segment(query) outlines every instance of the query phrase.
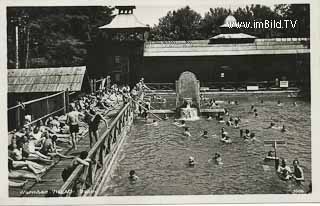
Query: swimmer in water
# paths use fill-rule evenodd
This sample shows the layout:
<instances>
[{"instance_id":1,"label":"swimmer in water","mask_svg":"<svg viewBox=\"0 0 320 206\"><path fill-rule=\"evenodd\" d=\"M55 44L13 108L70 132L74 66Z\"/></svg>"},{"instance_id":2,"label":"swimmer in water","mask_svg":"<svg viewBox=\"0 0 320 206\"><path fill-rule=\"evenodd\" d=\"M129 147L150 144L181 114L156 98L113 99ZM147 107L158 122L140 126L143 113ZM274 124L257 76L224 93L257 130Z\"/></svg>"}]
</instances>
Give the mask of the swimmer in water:
<instances>
[{"instance_id":1,"label":"swimmer in water","mask_svg":"<svg viewBox=\"0 0 320 206\"><path fill-rule=\"evenodd\" d=\"M277 160L280 158L276 157L275 156L275 152L273 151L268 151L266 158L265 156L265 161L272 160Z\"/></svg>"},{"instance_id":2,"label":"swimmer in water","mask_svg":"<svg viewBox=\"0 0 320 206\"><path fill-rule=\"evenodd\" d=\"M264 100L261 100L260 103L263 104L264 104Z\"/></svg>"},{"instance_id":3,"label":"swimmer in water","mask_svg":"<svg viewBox=\"0 0 320 206\"><path fill-rule=\"evenodd\" d=\"M225 122L222 116L219 115L218 118L218 122L221 123L225 123Z\"/></svg>"},{"instance_id":4,"label":"swimmer in water","mask_svg":"<svg viewBox=\"0 0 320 206\"><path fill-rule=\"evenodd\" d=\"M232 141L229 136L228 136L224 133L221 139L221 141L228 144L232 143Z\"/></svg>"},{"instance_id":5,"label":"swimmer in water","mask_svg":"<svg viewBox=\"0 0 320 206\"><path fill-rule=\"evenodd\" d=\"M185 126L185 121L183 120L182 119L181 123L177 122L174 122L173 124L179 127L185 127L186 125Z\"/></svg>"},{"instance_id":6,"label":"swimmer in water","mask_svg":"<svg viewBox=\"0 0 320 206\"><path fill-rule=\"evenodd\" d=\"M258 117L258 113L256 112L254 113L255 117Z\"/></svg>"},{"instance_id":7,"label":"swimmer in water","mask_svg":"<svg viewBox=\"0 0 320 206\"><path fill-rule=\"evenodd\" d=\"M281 129L281 132L287 132L287 128L286 130L285 125L283 125Z\"/></svg>"},{"instance_id":8,"label":"swimmer in water","mask_svg":"<svg viewBox=\"0 0 320 206\"><path fill-rule=\"evenodd\" d=\"M275 123L273 122L271 122L269 127L267 127L267 129L274 128L275 128Z\"/></svg>"},{"instance_id":9,"label":"swimmer in water","mask_svg":"<svg viewBox=\"0 0 320 206\"><path fill-rule=\"evenodd\" d=\"M207 139L208 137L209 139L208 131L205 130L201 136L202 137Z\"/></svg>"},{"instance_id":10,"label":"swimmer in water","mask_svg":"<svg viewBox=\"0 0 320 206\"><path fill-rule=\"evenodd\" d=\"M130 181L136 181L140 178L136 175L135 170L130 170L129 175L129 177L128 177Z\"/></svg>"},{"instance_id":11,"label":"swimmer in water","mask_svg":"<svg viewBox=\"0 0 320 206\"><path fill-rule=\"evenodd\" d=\"M304 181L304 174L302 169L299 164L299 162L296 158L293 162L293 172L291 176L294 180L296 180L297 183L302 183L300 182Z\"/></svg>"},{"instance_id":12,"label":"swimmer in water","mask_svg":"<svg viewBox=\"0 0 320 206\"><path fill-rule=\"evenodd\" d=\"M254 109L254 105L251 105L250 111L251 113Z\"/></svg>"},{"instance_id":13,"label":"swimmer in water","mask_svg":"<svg viewBox=\"0 0 320 206\"><path fill-rule=\"evenodd\" d=\"M243 131L244 130L240 129L240 138L244 137L243 136Z\"/></svg>"},{"instance_id":14,"label":"swimmer in water","mask_svg":"<svg viewBox=\"0 0 320 206\"><path fill-rule=\"evenodd\" d=\"M162 119L167 120L169 119L169 118L167 114L164 114L164 118Z\"/></svg>"},{"instance_id":15,"label":"swimmer in water","mask_svg":"<svg viewBox=\"0 0 320 206\"><path fill-rule=\"evenodd\" d=\"M235 105L238 105L238 101L235 101Z\"/></svg>"},{"instance_id":16,"label":"swimmer in water","mask_svg":"<svg viewBox=\"0 0 320 206\"><path fill-rule=\"evenodd\" d=\"M215 153L214 157L208 161L211 162L212 159L217 165L222 165L223 164L221 154L219 153Z\"/></svg>"},{"instance_id":17,"label":"swimmer in water","mask_svg":"<svg viewBox=\"0 0 320 206\"><path fill-rule=\"evenodd\" d=\"M247 128L245 131L245 135L243 136L245 140L249 140L250 136L250 132Z\"/></svg>"},{"instance_id":18,"label":"swimmer in water","mask_svg":"<svg viewBox=\"0 0 320 206\"><path fill-rule=\"evenodd\" d=\"M228 134L225 130L225 128L223 126L221 129L221 135L225 134L223 133Z\"/></svg>"},{"instance_id":19,"label":"swimmer in water","mask_svg":"<svg viewBox=\"0 0 320 206\"><path fill-rule=\"evenodd\" d=\"M292 173L290 167L286 165L286 161L287 160L283 159L282 158L281 165L278 166L277 172L279 176L282 180L289 180L291 176L289 175Z\"/></svg>"},{"instance_id":20,"label":"swimmer in water","mask_svg":"<svg viewBox=\"0 0 320 206\"><path fill-rule=\"evenodd\" d=\"M153 120L152 123L149 123L145 125L158 126L158 122L155 120Z\"/></svg>"},{"instance_id":21,"label":"swimmer in water","mask_svg":"<svg viewBox=\"0 0 320 206\"><path fill-rule=\"evenodd\" d=\"M239 128L239 120L240 119L236 118L234 120L234 128Z\"/></svg>"},{"instance_id":22,"label":"swimmer in water","mask_svg":"<svg viewBox=\"0 0 320 206\"><path fill-rule=\"evenodd\" d=\"M207 120L212 120L212 116L210 115L208 115Z\"/></svg>"},{"instance_id":23,"label":"swimmer in water","mask_svg":"<svg viewBox=\"0 0 320 206\"><path fill-rule=\"evenodd\" d=\"M225 107L224 111L225 109L225 115L228 116L229 116L229 113L227 109Z\"/></svg>"},{"instance_id":24,"label":"swimmer in water","mask_svg":"<svg viewBox=\"0 0 320 206\"><path fill-rule=\"evenodd\" d=\"M255 134L256 133L250 133L250 140L253 141L257 141Z\"/></svg>"},{"instance_id":25,"label":"swimmer in water","mask_svg":"<svg viewBox=\"0 0 320 206\"><path fill-rule=\"evenodd\" d=\"M298 106L297 102L294 102L293 104L295 107Z\"/></svg>"},{"instance_id":26,"label":"swimmer in water","mask_svg":"<svg viewBox=\"0 0 320 206\"><path fill-rule=\"evenodd\" d=\"M185 132L184 130L183 135L188 136L186 137L191 137L191 133L189 132L189 128L187 127L185 127Z\"/></svg>"},{"instance_id":27,"label":"swimmer in water","mask_svg":"<svg viewBox=\"0 0 320 206\"><path fill-rule=\"evenodd\" d=\"M190 156L188 160L188 163L190 167L191 167L195 166L195 162L194 157Z\"/></svg>"},{"instance_id":28,"label":"swimmer in water","mask_svg":"<svg viewBox=\"0 0 320 206\"><path fill-rule=\"evenodd\" d=\"M277 106L282 106L283 105L279 99L277 102Z\"/></svg>"},{"instance_id":29,"label":"swimmer in water","mask_svg":"<svg viewBox=\"0 0 320 206\"><path fill-rule=\"evenodd\" d=\"M233 118L231 116L228 121L226 123L227 126L232 126L233 125L232 121L233 123Z\"/></svg>"}]
</instances>

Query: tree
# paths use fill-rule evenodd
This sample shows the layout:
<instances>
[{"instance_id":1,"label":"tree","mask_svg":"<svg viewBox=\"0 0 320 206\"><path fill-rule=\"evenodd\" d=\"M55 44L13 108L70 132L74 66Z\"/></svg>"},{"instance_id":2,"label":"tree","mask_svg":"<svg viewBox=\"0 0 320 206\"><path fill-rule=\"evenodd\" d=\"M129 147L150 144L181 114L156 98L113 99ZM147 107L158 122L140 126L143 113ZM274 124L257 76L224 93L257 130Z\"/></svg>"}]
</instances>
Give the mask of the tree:
<instances>
[{"instance_id":1,"label":"tree","mask_svg":"<svg viewBox=\"0 0 320 206\"><path fill-rule=\"evenodd\" d=\"M7 26L8 42L8 68L14 68L15 58L15 21L9 21L23 16L27 17L27 23L19 26L20 58L23 67L25 64L27 54L26 47L29 47L28 55L30 60L29 67L74 66L84 65L86 60L86 42L96 37L98 33L98 27L110 22L112 13L112 8L106 7L9 7L7 10L8 28Z\"/></svg>"},{"instance_id":2,"label":"tree","mask_svg":"<svg viewBox=\"0 0 320 206\"><path fill-rule=\"evenodd\" d=\"M200 31L203 37L207 39L215 35L220 33L221 29L220 31L219 25L220 27L224 22L225 18L230 14L231 14L231 10L230 9L228 10L224 8L219 7L217 8L210 8L209 12L206 13L204 17L201 21Z\"/></svg>"},{"instance_id":3,"label":"tree","mask_svg":"<svg viewBox=\"0 0 320 206\"><path fill-rule=\"evenodd\" d=\"M191 40L200 39L201 35L199 31L199 27L201 18L201 15L193 10L188 6L184 7L175 11L169 11L165 17L160 18L159 24L151 29L150 34L150 39L153 40Z\"/></svg>"}]
</instances>

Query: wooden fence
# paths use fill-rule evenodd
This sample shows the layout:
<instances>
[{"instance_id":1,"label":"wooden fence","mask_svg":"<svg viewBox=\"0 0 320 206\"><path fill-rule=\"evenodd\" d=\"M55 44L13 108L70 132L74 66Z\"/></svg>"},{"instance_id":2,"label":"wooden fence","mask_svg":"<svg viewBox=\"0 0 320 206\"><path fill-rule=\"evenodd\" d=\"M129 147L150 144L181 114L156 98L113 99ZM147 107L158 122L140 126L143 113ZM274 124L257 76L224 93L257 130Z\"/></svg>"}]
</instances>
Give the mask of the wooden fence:
<instances>
[{"instance_id":1,"label":"wooden fence","mask_svg":"<svg viewBox=\"0 0 320 206\"><path fill-rule=\"evenodd\" d=\"M75 94L67 91L61 91L61 92L51 95L36 99L25 102L20 102L16 105L12 107L8 108L7 112L8 118L8 131L11 131L15 129L19 129L24 126L34 124L42 120L44 120L48 117L54 115L65 114L68 110L69 100L70 96ZM31 122L26 124L25 123L25 115L31 115Z\"/></svg>"},{"instance_id":2,"label":"wooden fence","mask_svg":"<svg viewBox=\"0 0 320 206\"><path fill-rule=\"evenodd\" d=\"M285 88L280 88L279 85L276 85L275 81L244 81L242 82L200 82L202 88L207 88L208 90L219 91L245 91L247 86L259 86L259 90L278 90L287 89ZM146 83L146 86L152 91L158 91L156 90L163 91L175 91L175 84L173 83ZM289 81L288 89L298 88L302 86L304 83L303 81Z\"/></svg>"},{"instance_id":3,"label":"wooden fence","mask_svg":"<svg viewBox=\"0 0 320 206\"><path fill-rule=\"evenodd\" d=\"M133 120L133 110L132 103L130 102L124 106L110 125L108 129L104 132L94 146L90 150L88 154L88 158L90 158L91 162L89 166L85 166L81 164L77 166L73 172L60 189L59 193L68 196L91 196L95 195L99 192L104 180L107 175L119 149Z\"/></svg>"}]
</instances>

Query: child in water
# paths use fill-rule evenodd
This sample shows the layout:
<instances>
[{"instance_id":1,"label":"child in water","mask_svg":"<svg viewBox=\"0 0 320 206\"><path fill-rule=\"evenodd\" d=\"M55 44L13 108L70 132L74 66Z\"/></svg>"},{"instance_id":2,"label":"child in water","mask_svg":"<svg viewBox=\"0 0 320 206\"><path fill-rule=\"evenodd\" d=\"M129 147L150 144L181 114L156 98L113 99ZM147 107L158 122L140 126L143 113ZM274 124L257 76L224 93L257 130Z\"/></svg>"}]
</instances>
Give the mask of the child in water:
<instances>
[{"instance_id":1,"label":"child in water","mask_svg":"<svg viewBox=\"0 0 320 206\"><path fill-rule=\"evenodd\" d=\"M208 137L209 139L208 131L205 130L201 136L202 137L207 139Z\"/></svg>"},{"instance_id":2,"label":"child in water","mask_svg":"<svg viewBox=\"0 0 320 206\"><path fill-rule=\"evenodd\" d=\"M174 122L173 124L179 127L185 127L186 125L185 126L185 121L183 120L182 119L181 123L177 122Z\"/></svg>"},{"instance_id":3,"label":"child in water","mask_svg":"<svg viewBox=\"0 0 320 206\"><path fill-rule=\"evenodd\" d=\"M152 123L149 123L145 125L158 126L158 122L155 120L153 120Z\"/></svg>"},{"instance_id":4,"label":"child in water","mask_svg":"<svg viewBox=\"0 0 320 206\"><path fill-rule=\"evenodd\" d=\"M209 159L208 162L211 162L212 160L216 163L214 164L221 165L223 164L222 160L221 155L220 153L215 153L215 155L211 158L213 159Z\"/></svg>"},{"instance_id":5,"label":"child in water","mask_svg":"<svg viewBox=\"0 0 320 206\"><path fill-rule=\"evenodd\" d=\"M130 181L136 181L140 178L136 175L135 170L130 170L129 175L129 177L128 177Z\"/></svg>"},{"instance_id":6,"label":"child in water","mask_svg":"<svg viewBox=\"0 0 320 206\"><path fill-rule=\"evenodd\" d=\"M188 162L189 166L191 167L195 166L195 162L194 157L190 156Z\"/></svg>"},{"instance_id":7,"label":"child in water","mask_svg":"<svg viewBox=\"0 0 320 206\"><path fill-rule=\"evenodd\" d=\"M183 135L188 136L186 137L191 137L191 132L190 134L189 129L190 128L186 127L184 133L183 131Z\"/></svg>"},{"instance_id":8,"label":"child in water","mask_svg":"<svg viewBox=\"0 0 320 206\"><path fill-rule=\"evenodd\" d=\"M239 128L239 119L236 117L234 120L234 128Z\"/></svg>"},{"instance_id":9,"label":"child in water","mask_svg":"<svg viewBox=\"0 0 320 206\"><path fill-rule=\"evenodd\" d=\"M287 128L286 130L285 125L283 125L281 129L281 132L287 132Z\"/></svg>"}]
</instances>

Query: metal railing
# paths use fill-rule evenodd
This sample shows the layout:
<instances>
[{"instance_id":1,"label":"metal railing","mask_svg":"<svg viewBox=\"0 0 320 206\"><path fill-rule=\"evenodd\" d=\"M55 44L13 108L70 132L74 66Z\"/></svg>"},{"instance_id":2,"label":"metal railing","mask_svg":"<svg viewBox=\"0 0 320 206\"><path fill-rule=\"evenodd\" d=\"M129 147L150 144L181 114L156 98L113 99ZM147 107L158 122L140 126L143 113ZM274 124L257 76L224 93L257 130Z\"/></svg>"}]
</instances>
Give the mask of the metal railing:
<instances>
[{"instance_id":1,"label":"metal railing","mask_svg":"<svg viewBox=\"0 0 320 206\"><path fill-rule=\"evenodd\" d=\"M145 83L147 87L151 90L175 90L175 84L173 83Z\"/></svg>"},{"instance_id":2,"label":"metal railing","mask_svg":"<svg viewBox=\"0 0 320 206\"><path fill-rule=\"evenodd\" d=\"M11 131L15 129L18 129L26 125L34 124L50 116L54 115L58 115L64 113L64 114L68 111L69 97L70 95L74 94L67 91L61 91L61 92L51 95L32 100L25 102L20 102L16 105L7 109L8 121L8 131ZM25 115L31 115L31 122L25 124Z\"/></svg>"},{"instance_id":3,"label":"metal railing","mask_svg":"<svg viewBox=\"0 0 320 206\"><path fill-rule=\"evenodd\" d=\"M118 151L118 149L121 145L125 138L126 132L126 127L129 126L133 119L133 110L131 101L124 106L106 130L95 144L88 153L88 158L92 159L88 167L83 165L82 164L78 165L66 181L58 191L66 196L82 196L86 195L89 196L96 195L98 190L96 188L100 186L103 182L102 180L106 175ZM67 191L72 191L71 193Z\"/></svg>"}]
</instances>

